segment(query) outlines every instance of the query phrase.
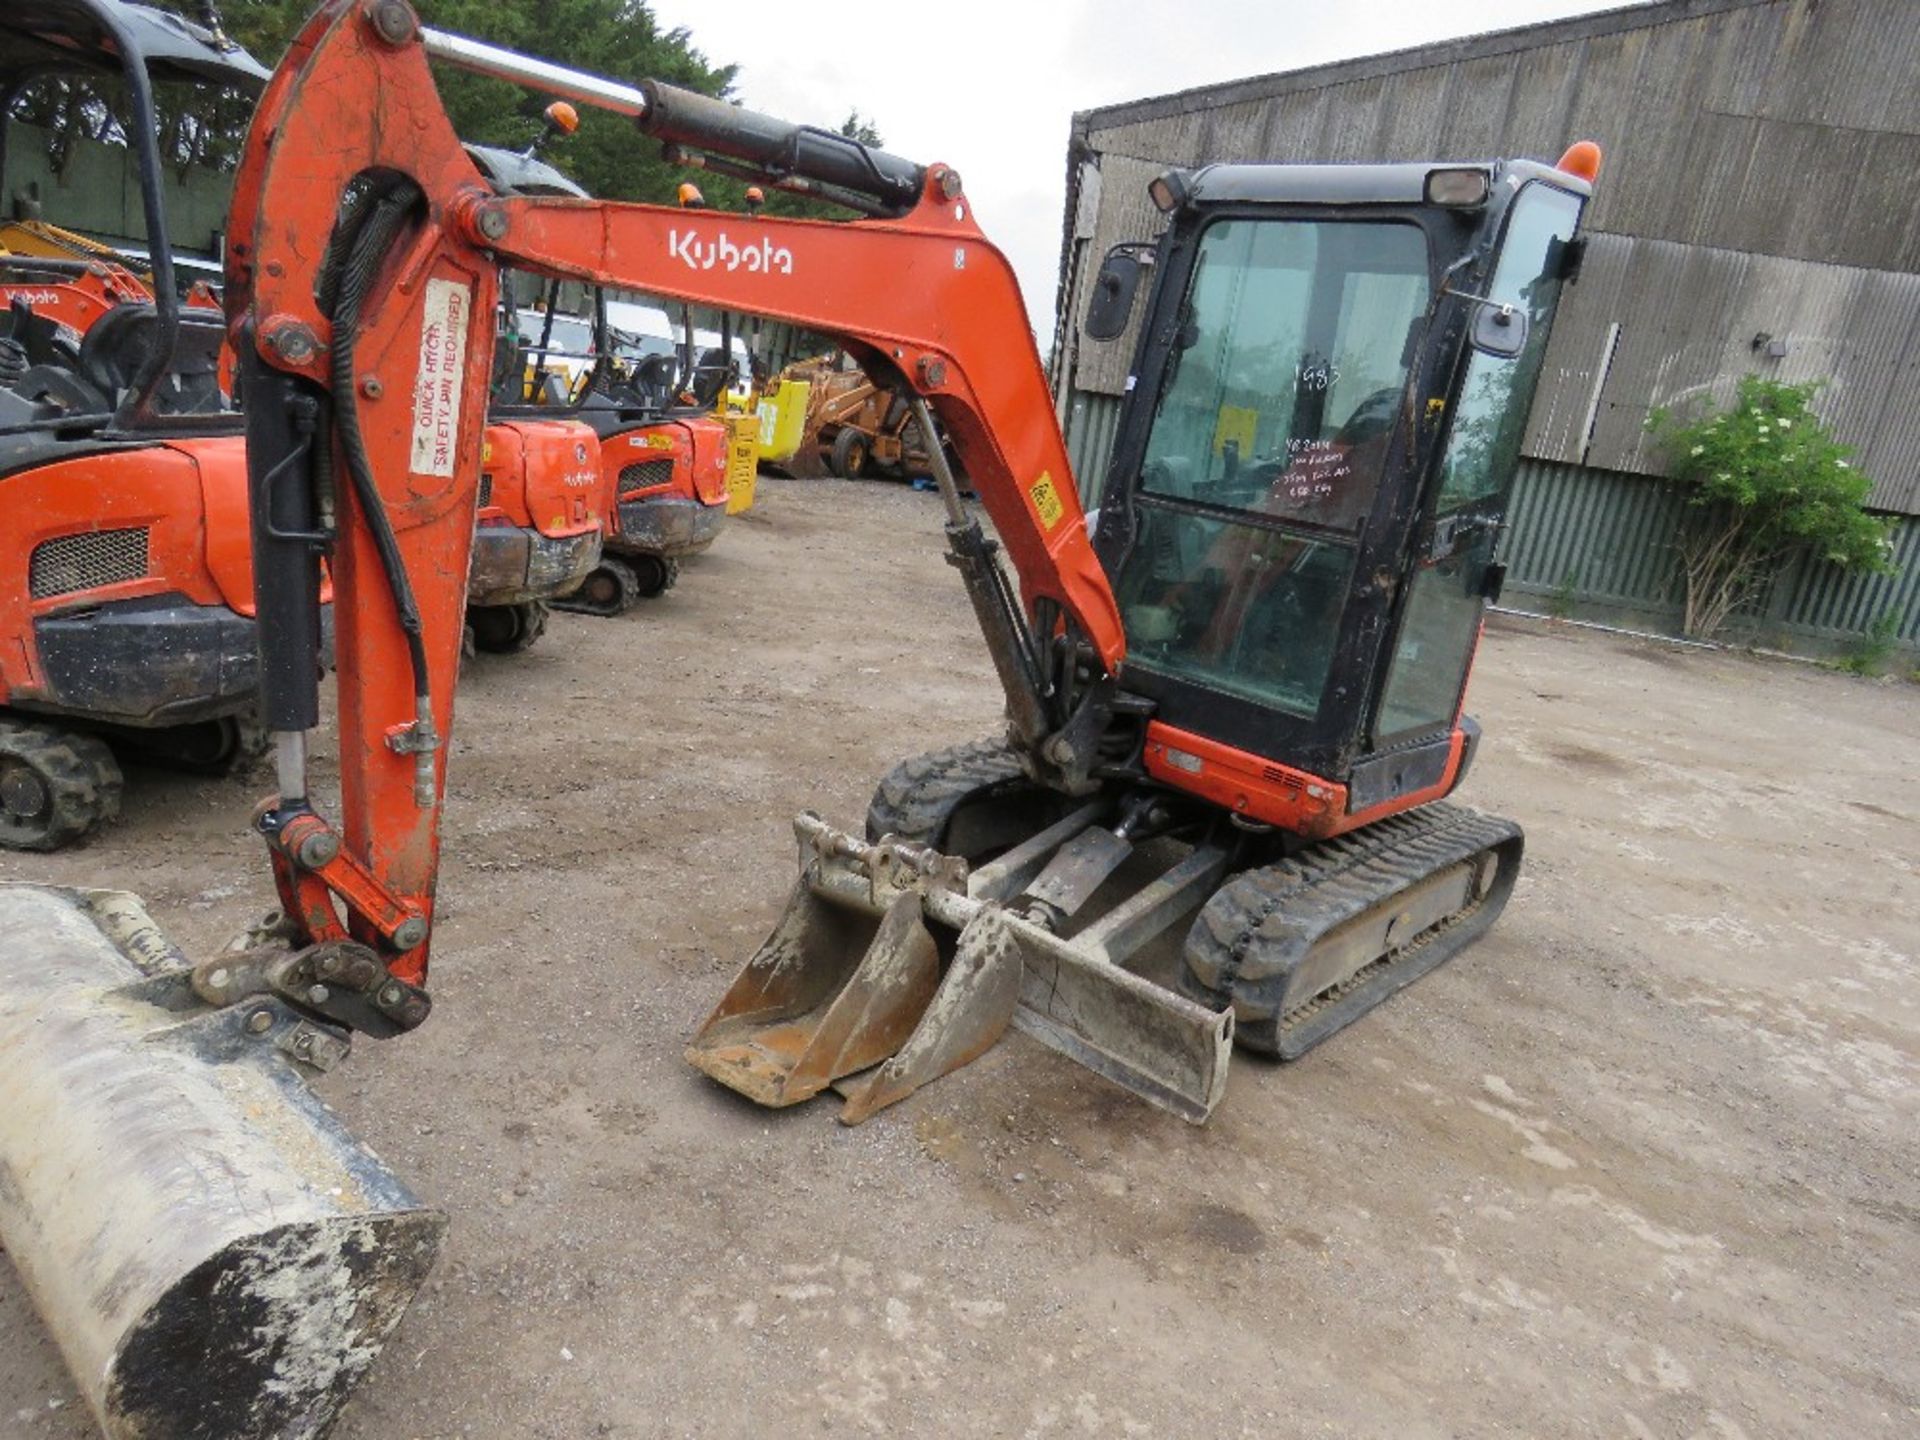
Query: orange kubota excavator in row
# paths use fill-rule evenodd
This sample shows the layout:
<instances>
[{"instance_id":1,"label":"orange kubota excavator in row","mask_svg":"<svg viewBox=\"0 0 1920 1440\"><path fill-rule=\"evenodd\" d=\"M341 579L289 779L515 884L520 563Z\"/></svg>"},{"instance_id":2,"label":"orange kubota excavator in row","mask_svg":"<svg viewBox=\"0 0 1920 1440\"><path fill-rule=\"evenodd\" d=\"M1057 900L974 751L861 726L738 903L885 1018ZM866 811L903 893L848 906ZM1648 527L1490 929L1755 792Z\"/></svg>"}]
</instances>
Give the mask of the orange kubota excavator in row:
<instances>
[{"instance_id":1,"label":"orange kubota excavator in row","mask_svg":"<svg viewBox=\"0 0 1920 1440\"><path fill-rule=\"evenodd\" d=\"M308 1093L302 1071L339 1060L352 1034L395 1036L424 1023L443 790L501 267L644 291L831 332L909 395L926 433L945 429L999 536L991 540L937 459L950 547L1007 698L1006 737L908 762L880 784L864 838L800 817L801 877L787 915L693 1042L697 1065L769 1104L841 1087L854 1120L986 1049L1010 1023L1191 1121L1220 1100L1232 1044L1295 1055L1485 931L1512 888L1522 842L1516 826L1437 803L1460 783L1479 733L1460 711L1523 422L1599 155L1585 145L1548 164L1224 165L1166 172L1151 189L1166 218L1105 501L1090 535L1010 267L977 227L960 176L657 84L626 87L424 29L404 0L331 0L298 37L261 99L235 194L225 300L245 379L264 714L275 736L279 789L255 813L283 910L222 955L184 956L125 892L0 885L0 1232L106 1431L118 1437L320 1435L430 1267L445 1225ZM428 72L430 56L618 111L685 156L838 201L863 217L839 224L495 193L451 131ZM323 552L335 579L340 816L323 815L308 790ZM1122 253L1104 267L1090 330L1117 333L1149 267ZM1185 921L1177 979L1165 985L1129 967Z\"/></svg>"},{"instance_id":2,"label":"orange kubota excavator in row","mask_svg":"<svg viewBox=\"0 0 1920 1440\"><path fill-rule=\"evenodd\" d=\"M517 361L494 379L495 419L551 417L562 412L596 434L607 493L601 553L578 587L554 602L554 608L602 616L623 615L641 600L661 597L676 584L681 560L711 547L728 513L728 428L712 412L732 370L684 346L679 358L658 355L639 359L617 357L604 294L595 293L593 322L568 318L565 329L584 336L587 348L566 358L586 367L569 392L545 367L558 351L553 344L557 285L550 285L546 309L535 320L529 354L541 357L524 385Z\"/></svg>"},{"instance_id":3,"label":"orange kubota excavator in row","mask_svg":"<svg viewBox=\"0 0 1920 1440\"><path fill-rule=\"evenodd\" d=\"M39 134L14 121L42 92L81 83L118 102L148 246L144 261L39 221L9 223L0 253L0 558L0 773L0 849L55 850L81 838L118 812L124 757L195 771L221 771L257 756L255 648L244 445L219 307L204 282L185 285L166 225L170 175L155 147L157 90L257 95L269 73L217 30L129 0L24 0L0 17L0 154L7 177ZM598 560L601 525L610 505L593 431L550 415L503 419L488 431L466 624L480 650L524 650L545 628L545 601L577 584ZM495 187L557 194L567 182L537 162L475 145L469 152Z\"/></svg>"},{"instance_id":4,"label":"orange kubota excavator in row","mask_svg":"<svg viewBox=\"0 0 1920 1440\"><path fill-rule=\"evenodd\" d=\"M43 244L44 255L0 251L0 848L52 850L73 841L116 814L123 785L119 754L199 770L221 769L251 755L255 664L243 437L220 386L221 318L202 287L178 284L167 221L169 169L158 152L155 91L165 85L256 91L268 72L215 33L160 10L106 0L35 0L0 12L0 158L17 162L36 137L13 119L16 109L75 84L124 97L124 130L147 243L146 277L100 246ZM61 233L28 224L25 244Z\"/></svg>"}]
</instances>

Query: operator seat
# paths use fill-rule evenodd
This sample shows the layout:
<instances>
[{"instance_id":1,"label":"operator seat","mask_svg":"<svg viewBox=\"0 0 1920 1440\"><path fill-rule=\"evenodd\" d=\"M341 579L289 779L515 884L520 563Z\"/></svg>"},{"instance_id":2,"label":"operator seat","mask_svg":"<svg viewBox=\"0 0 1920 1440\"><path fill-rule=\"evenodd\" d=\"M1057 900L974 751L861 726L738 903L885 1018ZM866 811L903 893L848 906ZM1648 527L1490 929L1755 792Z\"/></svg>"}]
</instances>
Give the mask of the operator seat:
<instances>
[{"instance_id":1,"label":"operator seat","mask_svg":"<svg viewBox=\"0 0 1920 1440\"><path fill-rule=\"evenodd\" d=\"M227 408L219 386L219 355L225 339L224 317L218 312L189 307L179 310L175 344L170 362L153 393L153 408L161 415L194 415L218 413ZM81 376L117 404L136 379L159 341L159 314L151 303L118 305L106 312L87 332L79 348L78 367Z\"/></svg>"}]
</instances>

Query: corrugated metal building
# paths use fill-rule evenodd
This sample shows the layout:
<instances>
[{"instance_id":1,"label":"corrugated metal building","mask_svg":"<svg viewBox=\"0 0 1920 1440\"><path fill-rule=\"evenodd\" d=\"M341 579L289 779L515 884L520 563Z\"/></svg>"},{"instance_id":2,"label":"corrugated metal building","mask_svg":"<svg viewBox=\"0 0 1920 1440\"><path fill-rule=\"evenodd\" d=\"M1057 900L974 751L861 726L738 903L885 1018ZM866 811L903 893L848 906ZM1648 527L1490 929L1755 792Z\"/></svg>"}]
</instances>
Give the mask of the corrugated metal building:
<instances>
[{"instance_id":1,"label":"corrugated metal building","mask_svg":"<svg viewBox=\"0 0 1920 1440\"><path fill-rule=\"evenodd\" d=\"M1847 577L1813 564L1781 578L1748 629L1767 643L1829 645L1891 615L1905 645L1920 645L1920 318L1920 6L1913 0L1670 0L1123 104L1074 117L1053 368L1058 404L1084 491L1101 485L1135 337L1091 342L1079 330L1094 273L1110 245L1153 238L1161 226L1145 186L1164 167L1220 161L1378 161L1556 155L1574 137L1599 140L1608 163L1587 221L1591 242L1582 278L1563 302L1531 419L1507 549L1510 595L1600 618L1671 627L1679 598L1669 543L1685 504L1644 429L1649 409L1706 394L1726 400L1743 373L1829 382L1819 407L1876 482L1871 504L1900 518L1896 577Z\"/></svg>"}]
</instances>

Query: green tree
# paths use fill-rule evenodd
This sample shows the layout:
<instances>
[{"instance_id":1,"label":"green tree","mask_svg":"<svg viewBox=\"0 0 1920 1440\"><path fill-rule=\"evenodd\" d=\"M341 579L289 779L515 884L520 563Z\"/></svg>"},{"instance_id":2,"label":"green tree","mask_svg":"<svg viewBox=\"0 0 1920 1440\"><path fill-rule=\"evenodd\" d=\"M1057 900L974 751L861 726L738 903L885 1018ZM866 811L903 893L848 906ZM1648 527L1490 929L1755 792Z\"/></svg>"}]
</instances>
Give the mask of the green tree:
<instances>
[{"instance_id":1,"label":"green tree","mask_svg":"<svg viewBox=\"0 0 1920 1440\"><path fill-rule=\"evenodd\" d=\"M644 0L542 0L536 4L504 4L497 0L415 0L424 23L622 81L652 78L710 95L727 96L737 67L710 62L694 45L688 30L661 26ZM554 146L547 157L595 196L614 199L668 200L685 174L662 159L659 146L636 134L630 120L582 105L579 132ZM435 78L456 133L469 142L521 149L540 132L546 98L506 82L436 66ZM228 0L220 7L228 32L267 65L274 65L314 8L311 0ZM714 204L738 199L739 185L702 176Z\"/></svg>"},{"instance_id":2,"label":"green tree","mask_svg":"<svg viewBox=\"0 0 1920 1440\"><path fill-rule=\"evenodd\" d=\"M1657 409L1647 423L1665 446L1674 476L1691 484L1691 514L1678 546L1685 586L1684 633L1704 638L1716 634L1737 609L1754 599L1787 561L1802 552L1843 569L1884 572L1890 570L1890 524L1864 511L1873 482L1850 464L1851 449L1837 442L1811 404L1819 383L1790 384L1751 375L1742 378L1732 408L1688 417Z\"/></svg>"},{"instance_id":3,"label":"green tree","mask_svg":"<svg viewBox=\"0 0 1920 1440\"><path fill-rule=\"evenodd\" d=\"M650 78L717 97L730 97L738 67L709 60L684 27L662 28L645 0L542 0L536 4L503 4L498 0L414 0L425 23L624 82ZM636 133L630 120L582 105L580 131L553 146L545 157L598 198L670 202L680 181L694 177L712 205L740 209L748 182L669 165L657 144ZM436 67L436 80L457 134L470 142L519 148L539 134L546 98L501 81ZM227 32L267 65L274 65L313 10L315 0L224 0L220 8ZM766 209L769 214L841 216L845 211L770 189ZM874 147L883 143L871 121L853 109L839 132Z\"/></svg>"},{"instance_id":4,"label":"green tree","mask_svg":"<svg viewBox=\"0 0 1920 1440\"><path fill-rule=\"evenodd\" d=\"M878 130L870 119L862 116L856 107L850 111L848 117L839 128L839 134L873 148L882 148L884 143Z\"/></svg>"}]
</instances>

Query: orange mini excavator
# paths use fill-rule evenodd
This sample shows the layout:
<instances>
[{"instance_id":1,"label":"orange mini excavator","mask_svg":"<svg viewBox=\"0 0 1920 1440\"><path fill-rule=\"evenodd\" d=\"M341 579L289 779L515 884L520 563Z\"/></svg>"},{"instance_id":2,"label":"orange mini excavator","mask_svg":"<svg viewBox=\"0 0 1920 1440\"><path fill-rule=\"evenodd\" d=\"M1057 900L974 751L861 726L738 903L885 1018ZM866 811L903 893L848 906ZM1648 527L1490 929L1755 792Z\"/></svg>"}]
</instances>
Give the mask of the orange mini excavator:
<instances>
[{"instance_id":1,"label":"orange mini excavator","mask_svg":"<svg viewBox=\"0 0 1920 1440\"><path fill-rule=\"evenodd\" d=\"M156 146L154 88L175 83L257 90L268 72L216 34L165 12L112 0L35 0L0 11L0 150L17 156L27 141L12 117L40 86L118 82L126 98L125 132L139 186L153 285L103 253L80 256L0 254L0 576L0 847L49 850L74 840L117 813L122 781L117 753L198 770L220 769L252 752L256 675L243 440L220 384L221 316L200 291L183 299L176 286L164 171Z\"/></svg>"},{"instance_id":2,"label":"orange mini excavator","mask_svg":"<svg viewBox=\"0 0 1920 1440\"><path fill-rule=\"evenodd\" d=\"M112 1436L318 1436L432 1264L443 1225L305 1089L303 1069L339 1060L351 1035L396 1036L424 1023L443 792L501 267L654 293L834 334L909 396L926 434L944 429L998 534L991 540L937 459L949 544L1007 700L1004 737L908 762L881 783L862 838L803 815L794 902L692 1045L697 1065L770 1104L839 1087L855 1120L981 1052L1011 1024L1171 1112L1199 1121L1220 1101L1232 1045L1296 1055L1483 933L1515 882L1519 829L1450 805L1479 735L1460 710L1523 424L1599 155L1582 144L1559 161L1170 169L1150 189L1166 220L1144 298L1138 256L1109 257L1089 327L1113 335L1143 298L1146 318L1098 525L1090 536L1010 265L981 233L959 176L659 84L619 85L424 29L404 0L332 0L297 37L260 102L235 193L225 298L246 389L264 716L274 736L279 788L256 812L282 911L221 955L186 957L126 892L0 885L0 1237ZM841 224L495 192L453 134L430 78L430 56L620 112L684 154L841 202L861 217ZM306 778L316 728L321 549L335 581L340 815L322 814ZM1159 936L1177 940L1165 984L1143 967Z\"/></svg>"},{"instance_id":3,"label":"orange mini excavator","mask_svg":"<svg viewBox=\"0 0 1920 1440\"><path fill-rule=\"evenodd\" d=\"M524 350L513 333L511 308L502 307L508 330L496 348L496 365L508 374L494 376L494 398L483 443L475 547L469 570L467 632L477 650L500 654L523 652L545 633L550 605L600 572L604 531L612 511L612 479L603 473L602 443L592 427L552 407L518 405ZM578 120L570 106L558 101L548 108L542 133L522 152L468 144L467 153L498 194L584 197L585 192L537 155L543 143L554 135L569 133Z\"/></svg>"},{"instance_id":4,"label":"orange mini excavator","mask_svg":"<svg viewBox=\"0 0 1920 1440\"><path fill-rule=\"evenodd\" d=\"M728 429L712 411L733 373L724 350L696 355L690 321L678 356L618 356L604 292L595 291L592 323L573 317L557 321L558 282L549 282L544 305L524 342L511 345L512 362L495 367L492 414L496 422L549 419L560 413L593 429L607 487L601 553L578 588L554 602L556 608L603 616L622 615L641 600L659 598L675 585L681 560L710 548L728 515ZM510 306L507 318L517 335L519 316ZM517 193L556 193L552 190L517 189ZM568 193L585 194L564 180Z\"/></svg>"},{"instance_id":5,"label":"orange mini excavator","mask_svg":"<svg viewBox=\"0 0 1920 1440\"><path fill-rule=\"evenodd\" d=\"M710 549L726 520L728 497L728 428L712 411L731 371L690 361L676 372L666 357L656 357L621 376L605 376L592 385L575 414L599 434L605 471L614 496L600 561L577 592L557 603L562 608L602 615L623 614L638 601L663 596L678 580L681 560ZM605 324L596 343L606 352Z\"/></svg>"}]
</instances>

